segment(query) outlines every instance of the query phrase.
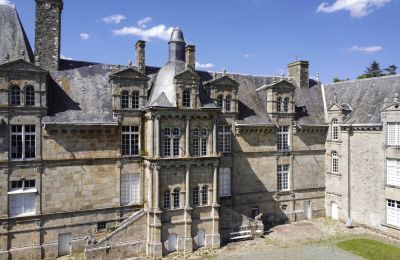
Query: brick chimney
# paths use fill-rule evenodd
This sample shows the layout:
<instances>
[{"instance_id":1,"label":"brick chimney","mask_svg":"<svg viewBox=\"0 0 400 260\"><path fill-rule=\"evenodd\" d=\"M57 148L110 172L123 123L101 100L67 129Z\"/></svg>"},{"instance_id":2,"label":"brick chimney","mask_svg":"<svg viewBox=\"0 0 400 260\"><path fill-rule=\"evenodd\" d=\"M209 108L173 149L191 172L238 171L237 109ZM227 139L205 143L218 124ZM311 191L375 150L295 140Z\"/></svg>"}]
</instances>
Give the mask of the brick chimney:
<instances>
[{"instance_id":1,"label":"brick chimney","mask_svg":"<svg viewBox=\"0 0 400 260\"><path fill-rule=\"evenodd\" d=\"M309 62L307 61L297 61L292 63L288 64L288 77L292 79L295 85L300 88L309 88Z\"/></svg>"},{"instance_id":2,"label":"brick chimney","mask_svg":"<svg viewBox=\"0 0 400 260\"><path fill-rule=\"evenodd\" d=\"M186 66L194 70L195 68L196 59L195 54L195 46L193 45L187 45L185 49L185 54Z\"/></svg>"},{"instance_id":3,"label":"brick chimney","mask_svg":"<svg viewBox=\"0 0 400 260\"><path fill-rule=\"evenodd\" d=\"M138 40L135 45L136 59L136 65L138 69L138 71L144 74L146 73L145 56L145 41L141 40Z\"/></svg>"}]
</instances>

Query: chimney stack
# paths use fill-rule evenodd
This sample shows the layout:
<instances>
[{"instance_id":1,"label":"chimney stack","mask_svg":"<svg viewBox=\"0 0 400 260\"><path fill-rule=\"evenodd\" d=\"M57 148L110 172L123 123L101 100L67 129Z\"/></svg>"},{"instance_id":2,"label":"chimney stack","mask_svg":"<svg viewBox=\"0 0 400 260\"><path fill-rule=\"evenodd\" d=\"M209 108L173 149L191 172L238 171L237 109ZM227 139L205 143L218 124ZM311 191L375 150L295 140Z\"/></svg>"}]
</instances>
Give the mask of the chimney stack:
<instances>
[{"instance_id":1,"label":"chimney stack","mask_svg":"<svg viewBox=\"0 0 400 260\"><path fill-rule=\"evenodd\" d=\"M292 63L288 64L288 77L292 78L295 85L300 88L309 88L309 62L307 61L297 61Z\"/></svg>"},{"instance_id":2,"label":"chimney stack","mask_svg":"<svg viewBox=\"0 0 400 260\"><path fill-rule=\"evenodd\" d=\"M187 67L188 67L194 70L195 68L196 59L195 54L195 46L193 45L187 45L185 49L185 58Z\"/></svg>"},{"instance_id":3,"label":"chimney stack","mask_svg":"<svg viewBox=\"0 0 400 260\"><path fill-rule=\"evenodd\" d=\"M136 63L139 73L140 71L143 75L144 74L146 73L145 56L145 41L141 40L138 40L135 45L136 57Z\"/></svg>"}]
</instances>

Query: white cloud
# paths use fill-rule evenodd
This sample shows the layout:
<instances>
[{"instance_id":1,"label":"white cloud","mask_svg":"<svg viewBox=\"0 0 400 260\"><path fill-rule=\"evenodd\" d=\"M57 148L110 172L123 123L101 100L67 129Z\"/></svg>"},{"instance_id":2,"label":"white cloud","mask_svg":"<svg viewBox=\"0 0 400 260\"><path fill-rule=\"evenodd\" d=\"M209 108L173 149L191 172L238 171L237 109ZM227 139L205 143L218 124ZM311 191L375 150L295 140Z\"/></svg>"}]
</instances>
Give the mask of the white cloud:
<instances>
[{"instance_id":1,"label":"white cloud","mask_svg":"<svg viewBox=\"0 0 400 260\"><path fill-rule=\"evenodd\" d=\"M71 57L67 57L62 54L60 56L61 59L68 60L72 60L72 58Z\"/></svg>"},{"instance_id":2,"label":"white cloud","mask_svg":"<svg viewBox=\"0 0 400 260\"><path fill-rule=\"evenodd\" d=\"M354 45L349 48L350 51L360 52L369 53L373 53L381 51L383 49L382 46L377 45L375 46L360 46Z\"/></svg>"},{"instance_id":3,"label":"white cloud","mask_svg":"<svg viewBox=\"0 0 400 260\"><path fill-rule=\"evenodd\" d=\"M107 17L102 18L101 20L106 23L109 24L114 23L112 24L117 24L122 23L120 22L126 19L126 17L125 16L120 14L115 14L117 15L111 15Z\"/></svg>"},{"instance_id":4,"label":"white cloud","mask_svg":"<svg viewBox=\"0 0 400 260\"><path fill-rule=\"evenodd\" d=\"M208 63L202 64L198 62L195 63L197 69L198 68L203 69L207 69L214 68L215 66L215 65L211 63Z\"/></svg>"},{"instance_id":5,"label":"white cloud","mask_svg":"<svg viewBox=\"0 0 400 260\"><path fill-rule=\"evenodd\" d=\"M0 5L12 5L12 3L8 0L0 0Z\"/></svg>"},{"instance_id":6,"label":"white cloud","mask_svg":"<svg viewBox=\"0 0 400 260\"><path fill-rule=\"evenodd\" d=\"M382 7L388 3L392 0L337 0L332 4L325 2L321 3L316 11L319 12L332 13L337 11L344 10L350 11L351 17L363 17L373 12L373 10Z\"/></svg>"},{"instance_id":7,"label":"white cloud","mask_svg":"<svg viewBox=\"0 0 400 260\"><path fill-rule=\"evenodd\" d=\"M160 39L166 41L168 41L172 32L174 28L172 27L168 27L162 24L147 29L135 27L124 27L120 29L112 31L113 35L120 36L129 35L138 36L142 38L144 40L148 40L154 38Z\"/></svg>"},{"instance_id":8,"label":"white cloud","mask_svg":"<svg viewBox=\"0 0 400 260\"><path fill-rule=\"evenodd\" d=\"M86 33L81 33L80 35L80 39L83 40L89 40L90 39L90 35Z\"/></svg>"},{"instance_id":9,"label":"white cloud","mask_svg":"<svg viewBox=\"0 0 400 260\"><path fill-rule=\"evenodd\" d=\"M252 55L250 54L244 54L243 57L244 58L246 59L252 57Z\"/></svg>"},{"instance_id":10,"label":"white cloud","mask_svg":"<svg viewBox=\"0 0 400 260\"><path fill-rule=\"evenodd\" d=\"M148 23L152 21L152 17L146 17L138 21L138 26L142 28L146 28Z\"/></svg>"}]
</instances>

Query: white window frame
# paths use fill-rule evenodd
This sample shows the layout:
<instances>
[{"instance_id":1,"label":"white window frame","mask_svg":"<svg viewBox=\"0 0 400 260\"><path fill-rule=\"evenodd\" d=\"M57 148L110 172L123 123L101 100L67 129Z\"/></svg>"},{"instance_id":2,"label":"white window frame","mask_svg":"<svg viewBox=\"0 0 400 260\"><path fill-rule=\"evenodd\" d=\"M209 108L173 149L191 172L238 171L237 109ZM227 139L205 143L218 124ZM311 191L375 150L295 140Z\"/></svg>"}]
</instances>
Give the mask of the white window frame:
<instances>
[{"instance_id":1,"label":"white window frame","mask_svg":"<svg viewBox=\"0 0 400 260\"><path fill-rule=\"evenodd\" d=\"M289 139L289 126L281 126L278 128L277 135L277 150L282 152L283 151L288 151L290 150Z\"/></svg>"},{"instance_id":2,"label":"white window frame","mask_svg":"<svg viewBox=\"0 0 400 260\"><path fill-rule=\"evenodd\" d=\"M134 109L139 109L140 107L140 92L138 91L133 91L131 97L131 108Z\"/></svg>"},{"instance_id":3,"label":"white window frame","mask_svg":"<svg viewBox=\"0 0 400 260\"><path fill-rule=\"evenodd\" d=\"M387 159L387 163L386 161L387 167L387 185L391 185L393 186L400 187L400 160L398 159Z\"/></svg>"},{"instance_id":4,"label":"white window frame","mask_svg":"<svg viewBox=\"0 0 400 260\"><path fill-rule=\"evenodd\" d=\"M277 168L277 187L278 191L288 190L289 188L289 165L278 165Z\"/></svg>"},{"instance_id":5,"label":"white window frame","mask_svg":"<svg viewBox=\"0 0 400 260\"><path fill-rule=\"evenodd\" d=\"M180 144L181 132L180 128L175 127L171 130L172 129L168 127L166 128L165 128L163 133L164 143L164 157L179 157L181 153L180 152Z\"/></svg>"},{"instance_id":6,"label":"white window frame","mask_svg":"<svg viewBox=\"0 0 400 260\"><path fill-rule=\"evenodd\" d=\"M398 227L400 227L400 201L393 200L389 199L387 199L386 206L387 224L392 225Z\"/></svg>"},{"instance_id":7,"label":"white window frame","mask_svg":"<svg viewBox=\"0 0 400 260\"><path fill-rule=\"evenodd\" d=\"M387 125L387 145L392 146L399 146L400 144L400 122L388 122Z\"/></svg>"},{"instance_id":8,"label":"white window frame","mask_svg":"<svg viewBox=\"0 0 400 260\"><path fill-rule=\"evenodd\" d=\"M11 217L16 217L31 216L36 214L36 196L37 192L35 180L21 180L17 181L10 181L10 191L8 192L9 202L9 213ZM16 182L21 182L20 187L12 187L13 183L18 183ZM20 204L20 207L16 207L16 203ZM17 209L20 209L18 213ZM33 186L32 184L33 181Z\"/></svg>"},{"instance_id":9,"label":"white window frame","mask_svg":"<svg viewBox=\"0 0 400 260\"><path fill-rule=\"evenodd\" d=\"M339 173L339 157L337 152L336 151L332 151L331 156L331 172L337 174Z\"/></svg>"},{"instance_id":10,"label":"white window frame","mask_svg":"<svg viewBox=\"0 0 400 260\"><path fill-rule=\"evenodd\" d=\"M232 132L232 127L229 125L219 125L217 128L218 139L217 142L217 148L218 152L225 153L231 153L232 151L232 135L231 130Z\"/></svg>"},{"instance_id":11,"label":"white window frame","mask_svg":"<svg viewBox=\"0 0 400 260\"><path fill-rule=\"evenodd\" d=\"M230 197L231 195L231 168L219 168L219 197Z\"/></svg>"},{"instance_id":12,"label":"white window frame","mask_svg":"<svg viewBox=\"0 0 400 260\"><path fill-rule=\"evenodd\" d=\"M122 126L121 135L121 152L122 156L138 156L140 152L140 127L137 125L133 125L131 126Z\"/></svg>"},{"instance_id":13,"label":"white window frame","mask_svg":"<svg viewBox=\"0 0 400 260\"><path fill-rule=\"evenodd\" d=\"M332 140L334 141L338 141L339 139L339 123L337 119L333 119L332 122Z\"/></svg>"},{"instance_id":14,"label":"white window frame","mask_svg":"<svg viewBox=\"0 0 400 260\"><path fill-rule=\"evenodd\" d=\"M11 125L10 128L10 156L11 160L31 160L36 158L36 125ZM27 142L30 142L28 141L33 142L33 156L27 156ZM14 152L13 151L18 149L18 143L21 147L21 155L20 157L16 156L16 157L13 156ZM34 128L34 132L27 130L33 127ZM13 130L16 129L21 126L21 131L17 130ZM15 142L17 143L13 144L14 143L13 138L15 138ZM16 140L19 139L20 137L20 140ZM32 153L32 148L31 151Z\"/></svg>"},{"instance_id":15,"label":"white window frame","mask_svg":"<svg viewBox=\"0 0 400 260\"><path fill-rule=\"evenodd\" d=\"M126 205L140 205L141 203L141 177L139 173L124 173L122 174L121 175L121 205L125 206Z\"/></svg>"}]
</instances>

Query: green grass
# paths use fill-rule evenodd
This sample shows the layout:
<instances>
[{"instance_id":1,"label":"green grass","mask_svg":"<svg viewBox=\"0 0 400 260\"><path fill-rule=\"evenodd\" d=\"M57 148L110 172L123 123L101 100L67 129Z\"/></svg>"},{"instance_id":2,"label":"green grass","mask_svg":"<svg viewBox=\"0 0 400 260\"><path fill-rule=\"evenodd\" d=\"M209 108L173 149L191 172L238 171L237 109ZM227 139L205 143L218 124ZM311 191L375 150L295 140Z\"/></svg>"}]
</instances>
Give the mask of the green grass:
<instances>
[{"instance_id":1,"label":"green grass","mask_svg":"<svg viewBox=\"0 0 400 260\"><path fill-rule=\"evenodd\" d=\"M374 240L359 238L361 239L356 239L348 240L337 243L338 247L347 251L351 253L362 257L368 259L372 260L391 259L400 259L400 247L398 247L378 241Z\"/></svg>"}]
</instances>

